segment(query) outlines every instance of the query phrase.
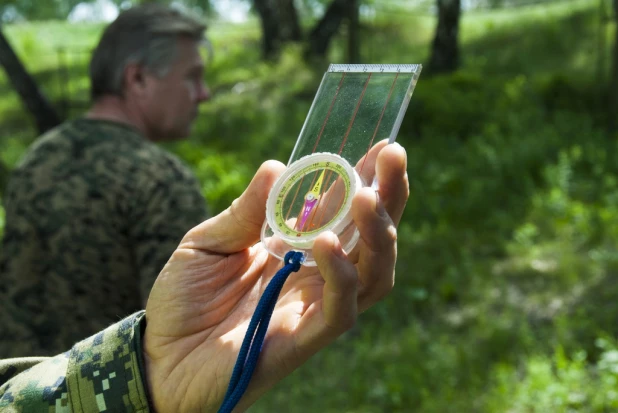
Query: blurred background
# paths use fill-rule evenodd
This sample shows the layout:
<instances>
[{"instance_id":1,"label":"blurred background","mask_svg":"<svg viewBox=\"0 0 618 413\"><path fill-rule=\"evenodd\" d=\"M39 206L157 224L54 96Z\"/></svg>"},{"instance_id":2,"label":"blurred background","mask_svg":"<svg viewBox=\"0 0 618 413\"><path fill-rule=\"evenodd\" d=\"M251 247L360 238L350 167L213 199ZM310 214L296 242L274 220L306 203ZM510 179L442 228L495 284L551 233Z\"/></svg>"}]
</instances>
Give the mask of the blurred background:
<instances>
[{"instance_id":1,"label":"blurred background","mask_svg":"<svg viewBox=\"0 0 618 413\"><path fill-rule=\"evenodd\" d=\"M190 140L164 145L185 160L196 172L213 213L219 212L238 196L262 162L273 157L286 163L328 63L422 63L424 67L397 140L408 150L411 195L399 233L399 257L395 290L386 300L361 316L355 328L292 375L250 410L260 412L618 412L618 34L616 30L617 0L281 0L183 0L172 4L206 18L215 52L205 75L214 97L203 106ZM38 134L64 119L80 116L88 105L87 60L106 22L136 2L116 0L0 0L0 195L8 173ZM0 233L5 216L0 208Z\"/></svg>"}]
</instances>

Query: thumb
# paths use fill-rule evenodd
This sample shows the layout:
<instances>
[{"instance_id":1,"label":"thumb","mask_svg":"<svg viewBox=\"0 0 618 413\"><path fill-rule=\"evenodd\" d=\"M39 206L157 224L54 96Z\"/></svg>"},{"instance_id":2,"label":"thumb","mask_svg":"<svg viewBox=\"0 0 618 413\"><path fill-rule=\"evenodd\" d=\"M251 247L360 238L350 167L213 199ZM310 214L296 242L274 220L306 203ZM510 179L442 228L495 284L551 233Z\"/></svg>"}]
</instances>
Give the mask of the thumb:
<instances>
[{"instance_id":1,"label":"thumb","mask_svg":"<svg viewBox=\"0 0 618 413\"><path fill-rule=\"evenodd\" d=\"M259 240L261 228L265 219L266 203L269 191L277 178L286 167L279 161L268 161L263 163L242 195L234 201L225 211L190 230L181 241L180 248L185 248L206 250L217 253L228 254L240 251L253 245Z\"/></svg>"}]
</instances>

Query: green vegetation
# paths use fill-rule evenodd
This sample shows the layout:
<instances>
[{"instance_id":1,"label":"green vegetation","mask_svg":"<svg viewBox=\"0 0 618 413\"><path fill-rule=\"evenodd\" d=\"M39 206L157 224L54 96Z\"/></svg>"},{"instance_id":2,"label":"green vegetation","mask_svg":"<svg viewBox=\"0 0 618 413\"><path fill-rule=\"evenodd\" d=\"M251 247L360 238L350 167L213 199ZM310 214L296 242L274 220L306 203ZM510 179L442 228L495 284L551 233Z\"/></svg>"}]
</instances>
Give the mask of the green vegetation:
<instances>
[{"instance_id":1,"label":"green vegetation","mask_svg":"<svg viewBox=\"0 0 618 413\"><path fill-rule=\"evenodd\" d=\"M408 151L411 197L400 229L399 258L396 289L383 303L364 314L351 332L309 362L253 407L254 412L540 412L605 412L618 410L618 141L604 132L606 85L598 75L598 9L593 3L576 2L464 15L462 30L463 69L451 76L430 77L422 74L398 139ZM215 98L204 107L191 140L168 145L194 168L215 213L225 207L243 189L260 163L270 158L286 161L308 110L325 65L303 65L300 51L290 47L276 65L259 61L258 25L236 28L213 26L211 31L217 54L207 76ZM54 47L87 48L96 42L100 27L48 23L7 27L9 37L50 96L60 97ZM363 29L363 52L371 62L414 63L425 61L435 21L429 17L388 15L388 20L377 19ZM13 92L2 77L0 157L12 166L35 135ZM87 98L86 55L79 59L72 55L71 80L74 97ZM344 42L340 39L331 53L331 61L341 61Z\"/></svg>"}]
</instances>

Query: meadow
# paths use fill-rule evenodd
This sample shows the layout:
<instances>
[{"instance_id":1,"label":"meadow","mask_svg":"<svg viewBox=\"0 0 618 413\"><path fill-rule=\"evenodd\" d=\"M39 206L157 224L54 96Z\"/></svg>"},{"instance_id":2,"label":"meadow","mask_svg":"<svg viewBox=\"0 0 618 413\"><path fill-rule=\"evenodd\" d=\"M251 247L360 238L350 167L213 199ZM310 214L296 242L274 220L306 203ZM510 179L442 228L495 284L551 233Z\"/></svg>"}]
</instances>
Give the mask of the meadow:
<instances>
[{"instance_id":1,"label":"meadow","mask_svg":"<svg viewBox=\"0 0 618 413\"><path fill-rule=\"evenodd\" d=\"M249 411L254 412L486 412L491 413L618 412L618 137L606 133L609 42L616 28L608 23L601 34L597 2L573 1L463 14L461 25L462 68L451 75L421 75L397 140L407 149L411 196L400 227L396 288L386 300L362 315L352 330L281 383ZM213 214L223 209L242 191L259 165L271 157L286 162L327 64L345 60L345 38L337 39L326 61L305 63L299 47L288 47L277 62L262 62L259 53L259 24L251 22L239 27L214 23L209 31L216 52L206 74L214 98L203 106L191 139L165 146L185 160L198 175ZM88 97L87 58L101 31L101 25L69 25L58 21L6 26L5 31L20 56L54 102L69 95L74 105L63 112L70 117L79 116ZM426 63L435 23L434 17L410 12L388 14L364 21L361 34L363 60L369 63ZM0 160L13 167L37 133L3 74L0 78ZM59 71L59 56L65 58L66 68Z\"/></svg>"}]
</instances>

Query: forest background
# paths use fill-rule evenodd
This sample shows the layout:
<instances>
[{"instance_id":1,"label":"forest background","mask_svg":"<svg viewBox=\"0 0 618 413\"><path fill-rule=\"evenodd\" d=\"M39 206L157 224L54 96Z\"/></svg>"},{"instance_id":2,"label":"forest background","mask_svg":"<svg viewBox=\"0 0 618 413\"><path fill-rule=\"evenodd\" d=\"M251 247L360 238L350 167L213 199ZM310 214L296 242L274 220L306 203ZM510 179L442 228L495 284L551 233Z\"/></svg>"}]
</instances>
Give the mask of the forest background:
<instances>
[{"instance_id":1,"label":"forest background","mask_svg":"<svg viewBox=\"0 0 618 413\"><path fill-rule=\"evenodd\" d=\"M184 0L173 4L205 17L215 53L205 75L214 97L202 107L191 139L164 146L184 159L197 174L213 213L220 211L239 195L261 162L272 158L286 162L302 126L322 76L329 63L421 63L424 67L397 139L407 149L411 196L399 232L399 256L395 289L387 299L363 315L355 328L288 378L252 408L250 412L608 412L618 410L618 48L616 25L617 0L572 0L524 2L520 0L440 0L435 1L357 0ZM10 171L39 133L63 120L81 115L88 106L87 62L107 19L132 2L114 0L85 3L74 0L1 0L0 73L0 194ZM5 223L0 207L0 232Z\"/></svg>"}]
</instances>

